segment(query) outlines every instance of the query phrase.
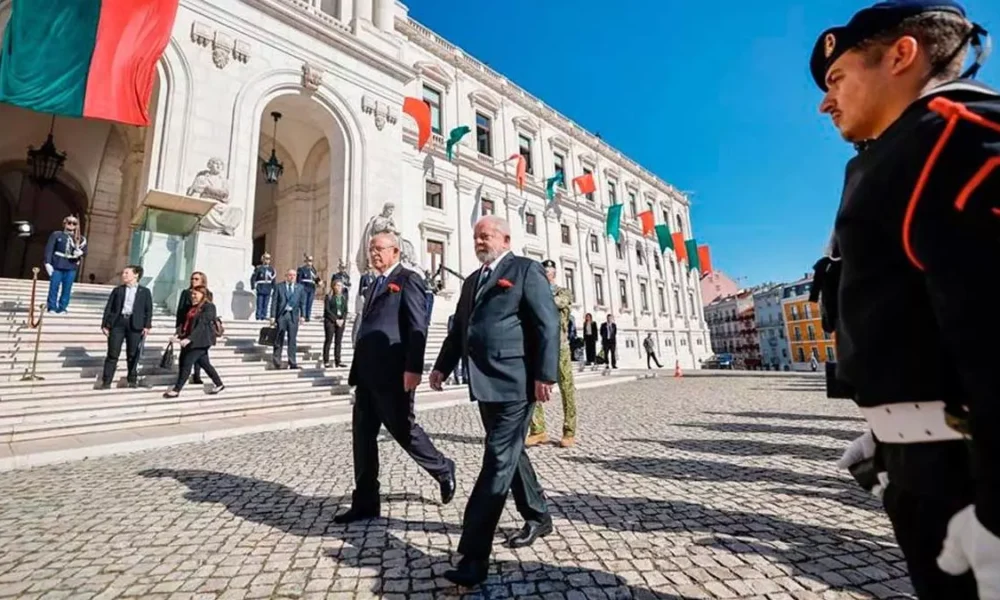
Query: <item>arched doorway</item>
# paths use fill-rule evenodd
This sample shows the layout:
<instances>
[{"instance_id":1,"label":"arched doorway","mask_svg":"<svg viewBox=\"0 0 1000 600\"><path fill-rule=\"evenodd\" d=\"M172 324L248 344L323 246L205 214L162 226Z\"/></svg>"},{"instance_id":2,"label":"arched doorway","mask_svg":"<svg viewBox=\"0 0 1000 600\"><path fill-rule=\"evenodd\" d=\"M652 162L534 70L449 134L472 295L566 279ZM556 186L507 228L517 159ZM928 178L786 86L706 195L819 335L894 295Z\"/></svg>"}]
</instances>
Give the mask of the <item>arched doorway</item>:
<instances>
[{"instance_id":1,"label":"arched doorway","mask_svg":"<svg viewBox=\"0 0 1000 600\"><path fill-rule=\"evenodd\" d=\"M86 231L87 203L85 195L75 186L60 180L41 189L31 181L25 164L9 164L0 170L0 258L0 277L11 278L30 278L32 267L43 267L45 246L51 233L62 229L62 220L69 215L75 215L79 218L81 231ZM34 235L26 239L17 237L13 230L13 223L20 220L30 221L34 228Z\"/></svg>"}]
</instances>

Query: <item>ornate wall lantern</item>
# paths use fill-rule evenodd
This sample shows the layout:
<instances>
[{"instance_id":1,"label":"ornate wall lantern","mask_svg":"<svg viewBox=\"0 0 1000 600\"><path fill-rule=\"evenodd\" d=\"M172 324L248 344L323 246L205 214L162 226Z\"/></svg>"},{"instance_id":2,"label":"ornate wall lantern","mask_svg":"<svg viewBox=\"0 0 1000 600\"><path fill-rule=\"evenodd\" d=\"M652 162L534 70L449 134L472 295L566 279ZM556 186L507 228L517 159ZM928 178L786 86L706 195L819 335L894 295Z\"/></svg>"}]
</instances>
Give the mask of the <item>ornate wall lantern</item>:
<instances>
[{"instance_id":1,"label":"ornate wall lantern","mask_svg":"<svg viewBox=\"0 0 1000 600\"><path fill-rule=\"evenodd\" d=\"M278 159L276 155L276 144L277 126L278 122L283 115L279 112L271 112L271 115L274 120L274 133L272 139L272 151L270 157L267 161L262 161L262 169L265 180L268 184L276 184L279 180L283 173L283 165Z\"/></svg>"},{"instance_id":2,"label":"ornate wall lantern","mask_svg":"<svg viewBox=\"0 0 1000 600\"><path fill-rule=\"evenodd\" d=\"M43 188L54 183L67 158L66 152L58 152L53 141L53 135L55 116L53 115L49 133L45 142L40 148L36 149L30 145L27 155L27 162L29 169L29 177L39 188Z\"/></svg>"}]
</instances>

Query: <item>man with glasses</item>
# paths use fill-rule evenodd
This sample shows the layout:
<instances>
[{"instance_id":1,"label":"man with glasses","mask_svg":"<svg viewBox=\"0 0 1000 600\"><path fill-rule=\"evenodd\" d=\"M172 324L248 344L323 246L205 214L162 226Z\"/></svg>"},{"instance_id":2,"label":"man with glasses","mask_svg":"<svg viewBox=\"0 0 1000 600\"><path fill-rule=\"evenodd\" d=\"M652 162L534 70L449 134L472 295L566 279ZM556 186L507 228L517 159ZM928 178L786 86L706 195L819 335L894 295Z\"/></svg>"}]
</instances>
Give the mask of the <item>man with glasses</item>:
<instances>
[{"instance_id":1,"label":"man with glasses","mask_svg":"<svg viewBox=\"0 0 1000 600\"><path fill-rule=\"evenodd\" d=\"M72 286L77 274L82 257L86 254L87 241L79 232L79 220L71 215L63 219L63 230L54 232L50 235L44 252L45 268L50 278L50 283L47 300L47 311L52 314L62 314L68 312L68 305L70 301Z\"/></svg>"}]
</instances>

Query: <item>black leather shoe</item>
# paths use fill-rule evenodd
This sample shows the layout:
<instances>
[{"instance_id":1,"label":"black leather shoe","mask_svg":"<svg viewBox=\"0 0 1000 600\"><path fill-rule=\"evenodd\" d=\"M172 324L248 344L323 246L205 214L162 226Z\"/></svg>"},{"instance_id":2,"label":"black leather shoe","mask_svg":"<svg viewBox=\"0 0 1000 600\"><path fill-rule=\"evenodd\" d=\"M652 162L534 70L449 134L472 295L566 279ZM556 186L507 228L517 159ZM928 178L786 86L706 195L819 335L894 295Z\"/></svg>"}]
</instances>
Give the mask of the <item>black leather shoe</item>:
<instances>
[{"instance_id":1,"label":"black leather shoe","mask_svg":"<svg viewBox=\"0 0 1000 600\"><path fill-rule=\"evenodd\" d=\"M488 572L488 561L471 559L463 557L460 561L456 569L446 571L443 576L449 581L459 586L469 588L473 588L486 581Z\"/></svg>"},{"instance_id":2,"label":"black leather shoe","mask_svg":"<svg viewBox=\"0 0 1000 600\"><path fill-rule=\"evenodd\" d=\"M530 521L525 523L521 530L510 536L507 541L507 546L512 549L526 547L531 545L538 539L547 536L553 532L553 525L551 520L542 523Z\"/></svg>"},{"instance_id":3,"label":"black leather shoe","mask_svg":"<svg viewBox=\"0 0 1000 600\"><path fill-rule=\"evenodd\" d=\"M191 383L194 384L199 385L203 385L203 380L199 377L192 377L191 379Z\"/></svg>"},{"instance_id":4,"label":"black leather shoe","mask_svg":"<svg viewBox=\"0 0 1000 600\"><path fill-rule=\"evenodd\" d=\"M447 476L439 480L441 496L441 501L443 505L449 504L453 499L456 491L455 468L455 463L450 460L450 471Z\"/></svg>"},{"instance_id":5,"label":"black leather shoe","mask_svg":"<svg viewBox=\"0 0 1000 600\"><path fill-rule=\"evenodd\" d=\"M357 509L352 506L349 510L334 517L334 522L338 524L347 524L359 521L378 518L380 517L380 509Z\"/></svg>"}]
</instances>

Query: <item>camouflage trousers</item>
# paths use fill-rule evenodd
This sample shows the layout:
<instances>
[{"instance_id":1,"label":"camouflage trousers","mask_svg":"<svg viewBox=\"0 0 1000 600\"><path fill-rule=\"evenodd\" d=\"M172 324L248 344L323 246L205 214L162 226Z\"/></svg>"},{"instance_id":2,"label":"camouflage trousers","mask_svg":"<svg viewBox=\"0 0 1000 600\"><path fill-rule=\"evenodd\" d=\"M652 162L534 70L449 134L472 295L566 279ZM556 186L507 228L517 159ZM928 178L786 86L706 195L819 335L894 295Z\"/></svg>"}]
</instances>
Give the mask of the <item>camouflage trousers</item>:
<instances>
[{"instance_id":1,"label":"camouflage trousers","mask_svg":"<svg viewBox=\"0 0 1000 600\"><path fill-rule=\"evenodd\" d=\"M575 400L575 388L570 349L566 346L560 347L557 381L561 396L564 415L563 437L575 437L577 418ZM535 435L546 432L546 427L543 403L536 403L530 427L530 434Z\"/></svg>"}]
</instances>

